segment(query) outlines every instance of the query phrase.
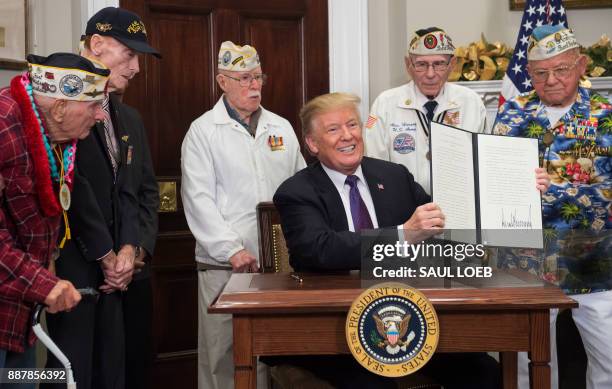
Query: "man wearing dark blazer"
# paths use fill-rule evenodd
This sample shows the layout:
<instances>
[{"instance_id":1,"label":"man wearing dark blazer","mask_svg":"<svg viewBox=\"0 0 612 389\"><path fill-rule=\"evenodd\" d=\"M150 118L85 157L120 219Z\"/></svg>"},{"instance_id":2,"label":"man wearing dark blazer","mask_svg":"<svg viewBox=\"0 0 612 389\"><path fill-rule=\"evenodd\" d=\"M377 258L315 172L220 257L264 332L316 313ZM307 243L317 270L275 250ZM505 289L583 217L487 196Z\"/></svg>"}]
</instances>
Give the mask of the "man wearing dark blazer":
<instances>
[{"instance_id":1,"label":"man wearing dark blazer","mask_svg":"<svg viewBox=\"0 0 612 389\"><path fill-rule=\"evenodd\" d=\"M289 249L291 265L296 271L349 270L360 268L361 237L351 214L350 185L346 182L350 176L358 176L356 186L370 217L370 228L404 228L405 238L410 241L420 240L435 234L436 229L444 227L444 215L437 205L430 203L430 198L404 166L381 160L363 157L363 142L361 132L361 123L357 109L358 97L340 93L333 93L316 97L304 107L301 113L306 144L319 161L302 170L281 185L274 196L274 202L280 213L283 231Z\"/></svg>"},{"instance_id":2,"label":"man wearing dark blazer","mask_svg":"<svg viewBox=\"0 0 612 389\"><path fill-rule=\"evenodd\" d=\"M71 209L68 216L72 239L67 241L56 262L56 271L59 276L73 282L77 288L90 287L101 290L111 285L106 291L111 293L102 293L97 303L88 302L67 313L47 315L47 324L51 336L71 362L79 388L124 388L125 337L123 329L122 294L131 279L136 246L138 242L138 204L127 166L128 151L130 147L125 128L130 125L125 120L119 107L111 102L119 154L115 173L108 154L103 122L95 125L90 136L78 143ZM47 363L47 368L60 368L62 364L49 352ZM43 384L43 388L60 387L53 384Z\"/></svg>"},{"instance_id":3,"label":"man wearing dark blazer","mask_svg":"<svg viewBox=\"0 0 612 389\"><path fill-rule=\"evenodd\" d=\"M121 103L114 93L124 91L129 81L139 72L138 53L149 53L160 56L158 52L148 45L145 26L137 15L119 8L109 7L101 10L88 21L82 55L106 64L112 75L109 81L110 99L105 102L106 118L92 129L92 134L78 144L75 178L72 209L69 215L72 237L61 252L56 266L57 272L80 287L94 287L102 292L98 304L84 304L70 313L47 316L50 334L71 361L79 388L97 388L122 389L126 387L126 341L122 294L126 292L132 279L137 254L141 260L143 250L152 253L152 245L141 250L145 243L140 232L139 184L140 174L132 166L136 152L142 152L141 139L132 139L135 129L142 129L142 120L132 109ZM60 367L59 361L49 354L47 367Z\"/></svg>"},{"instance_id":4,"label":"man wearing dark blazer","mask_svg":"<svg viewBox=\"0 0 612 389\"><path fill-rule=\"evenodd\" d=\"M359 97L350 94L332 93L317 97L303 107L300 114L306 143L311 153L319 160L287 180L278 188L273 200L280 213L282 227L289 251L291 264L296 271L309 271L313 272L361 269L361 238L359 231L365 229L380 228L397 230L398 237L414 244L435 235L444 227L444 215L404 166L363 156L362 128L358 109ZM498 388L500 383L499 369L495 360L483 353L455 353L451 354L436 354L422 370L423 374L432 377L446 388L458 389L477 388ZM266 363L282 362L297 365L309 370L338 388L396 388L395 382L388 378L377 376L365 370L351 356L319 356L271 358Z\"/></svg>"},{"instance_id":5,"label":"man wearing dark blazer","mask_svg":"<svg viewBox=\"0 0 612 389\"><path fill-rule=\"evenodd\" d=\"M354 230L349 230L349 224L342 200L336 187L326 172L326 167L320 162L316 162L286 181L277 191L274 201L281 215L283 231L288 244L291 265L297 271L340 270L352 270L360 268L361 246L361 236ZM415 212L419 206L429 203L430 198L419 185L415 183L413 177L404 166L377 159L363 157L360 167L368 188L377 221L380 228L389 227L396 228L405 224ZM433 204L429 204L422 208L432 218L441 213ZM299 202L303 202L302 206L295 206ZM443 215L436 216L443 221Z\"/></svg>"},{"instance_id":6,"label":"man wearing dark blazer","mask_svg":"<svg viewBox=\"0 0 612 389\"><path fill-rule=\"evenodd\" d=\"M141 116L136 110L124 104L119 104L128 122L133 125L126 127L132 149L128 149L128 159L131 154L132 181L138 198L139 218L139 235L134 274L128 289L123 294L123 309L125 329L126 357L126 388L135 389L146 389L151 387L153 354L152 309L153 301L151 281L151 261L154 252L158 228L159 191L151 157L146 133Z\"/></svg>"}]
</instances>

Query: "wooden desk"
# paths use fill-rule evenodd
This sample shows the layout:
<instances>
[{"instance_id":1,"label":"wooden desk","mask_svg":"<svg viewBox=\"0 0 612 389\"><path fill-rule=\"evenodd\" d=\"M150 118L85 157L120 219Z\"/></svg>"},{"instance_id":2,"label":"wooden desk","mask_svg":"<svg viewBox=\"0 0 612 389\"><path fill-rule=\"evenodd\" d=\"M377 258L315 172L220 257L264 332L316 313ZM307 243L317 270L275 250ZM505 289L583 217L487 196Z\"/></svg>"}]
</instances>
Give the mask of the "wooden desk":
<instances>
[{"instance_id":1,"label":"wooden desk","mask_svg":"<svg viewBox=\"0 0 612 389\"><path fill-rule=\"evenodd\" d=\"M209 308L209 312L233 314L235 385L237 389L256 388L256 356L273 355L349 354L345 334L345 320L350 305L363 289L357 273L339 275L301 274L304 283L299 283L284 273L270 274L234 274L218 298ZM499 351L502 358L504 389L516 388L516 351L529 351L531 388L550 389L549 309L577 307L577 303L565 296L559 288L546 284L523 272L502 272L491 280L478 281L478 285L465 285L454 280L438 285L415 283L410 284L420 289L434 304L440 323L440 336L437 352L472 352Z\"/></svg>"}]
</instances>

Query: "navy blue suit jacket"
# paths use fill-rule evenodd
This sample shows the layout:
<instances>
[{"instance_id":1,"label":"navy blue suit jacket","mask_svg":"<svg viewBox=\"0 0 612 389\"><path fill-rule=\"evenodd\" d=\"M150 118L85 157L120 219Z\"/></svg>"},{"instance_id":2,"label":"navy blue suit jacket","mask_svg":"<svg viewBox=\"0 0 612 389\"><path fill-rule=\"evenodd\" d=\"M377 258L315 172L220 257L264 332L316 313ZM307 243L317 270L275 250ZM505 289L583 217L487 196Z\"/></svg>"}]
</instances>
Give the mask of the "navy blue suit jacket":
<instances>
[{"instance_id":1,"label":"navy blue suit jacket","mask_svg":"<svg viewBox=\"0 0 612 389\"><path fill-rule=\"evenodd\" d=\"M282 227L289 251L291 266L297 271L352 270L360 268L361 236L348 230L347 216L339 193L318 161L287 179L276 191L273 200L280 214ZM380 228L394 228L408 220L418 206L430 202L430 197L414 179L411 173L402 165L372 158L364 157L361 166L371 194L378 222Z\"/></svg>"}]
</instances>

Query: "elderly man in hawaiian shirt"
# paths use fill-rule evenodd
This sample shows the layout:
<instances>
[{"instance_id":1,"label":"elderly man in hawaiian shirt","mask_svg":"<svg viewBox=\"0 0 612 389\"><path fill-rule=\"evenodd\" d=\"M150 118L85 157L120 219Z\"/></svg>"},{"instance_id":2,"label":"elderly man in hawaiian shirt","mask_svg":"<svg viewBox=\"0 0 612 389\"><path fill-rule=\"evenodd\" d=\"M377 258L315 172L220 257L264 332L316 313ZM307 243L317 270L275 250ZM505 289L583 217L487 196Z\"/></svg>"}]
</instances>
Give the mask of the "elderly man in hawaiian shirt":
<instances>
[{"instance_id":1,"label":"elderly man in hawaiian shirt","mask_svg":"<svg viewBox=\"0 0 612 389\"><path fill-rule=\"evenodd\" d=\"M612 183L610 179L612 142L612 106L608 100L579 84L587 66L587 58L580 54L579 46L572 31L561 26L543 26L535 29L531 37L528 52L528 69L534 90L507 101L499 110L493 130L494 134L539 138L541 162L550 175L551 185L543 197L543 212L545 244L543 255L527 250L515 250L500 257L498 264L503 267L520 268L542 275L546 279L557 283L581 305L573 310L572 315L583 341L588 358L587 389L612 388L612 355L609 351L612 340L612 237L609 230L612 225L611 201L612 197ZM556 312L551 312L551 359L553 388L557 386L555 331ZM519 370L520 386L526 385L526 358L520 358Z\"/></svg>"}]
</instances>

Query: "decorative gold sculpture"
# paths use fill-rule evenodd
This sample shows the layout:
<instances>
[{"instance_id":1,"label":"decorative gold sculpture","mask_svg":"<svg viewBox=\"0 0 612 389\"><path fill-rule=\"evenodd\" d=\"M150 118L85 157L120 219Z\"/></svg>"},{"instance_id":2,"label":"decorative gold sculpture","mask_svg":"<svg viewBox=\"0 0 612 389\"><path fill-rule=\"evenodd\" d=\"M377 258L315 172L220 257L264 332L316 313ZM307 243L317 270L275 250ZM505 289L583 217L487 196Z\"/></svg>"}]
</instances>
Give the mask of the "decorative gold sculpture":
<instances>
[{"instance_id":1,"label":"decorative gold sculpture","mask_svg":"<svg viewBox=\"0 0 612 389\"><path fill-rule=\"evenodd\" d=\"M598 42L587 48L581 48L581 52L588 57L587 74L590 77L612 76L612 45L608 36L605 34L601 36Z\"/></svg>"},{"instance_id":2,"label":"decorative gold sculpture","mask_svg":"<svg viewBox=\"0 0 612 389\"><path fill-rule=\"evenodd\" d=\"M512 56L512 49L500 42L489 43L482 33L480 41L471 43L466 47L460 47L455 50L456 63L449 76L448 81L466 81L487 80L502 79Z\"/></svg>"}]
</instances>

